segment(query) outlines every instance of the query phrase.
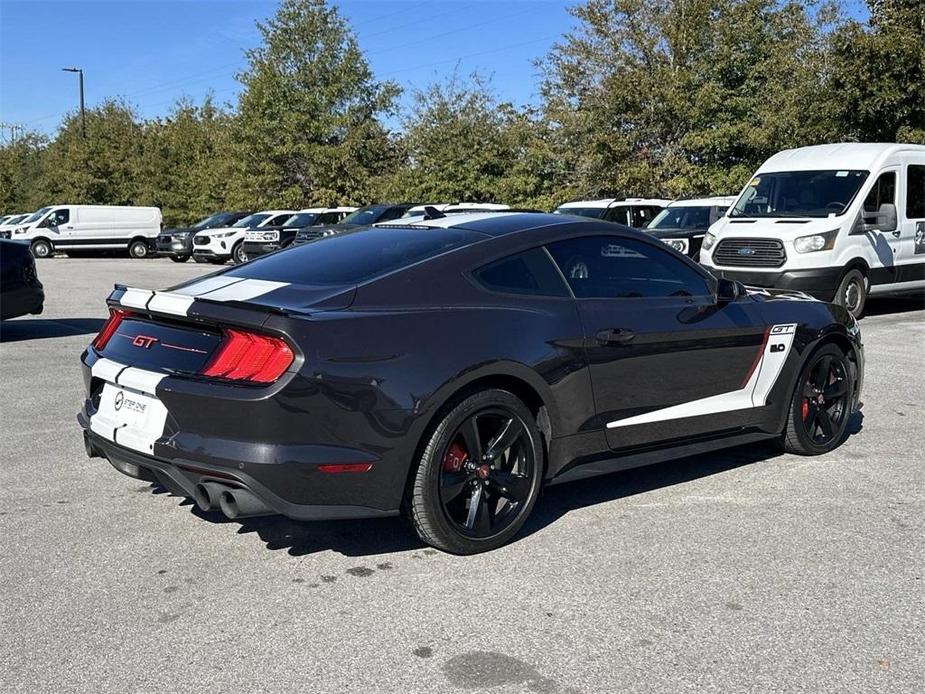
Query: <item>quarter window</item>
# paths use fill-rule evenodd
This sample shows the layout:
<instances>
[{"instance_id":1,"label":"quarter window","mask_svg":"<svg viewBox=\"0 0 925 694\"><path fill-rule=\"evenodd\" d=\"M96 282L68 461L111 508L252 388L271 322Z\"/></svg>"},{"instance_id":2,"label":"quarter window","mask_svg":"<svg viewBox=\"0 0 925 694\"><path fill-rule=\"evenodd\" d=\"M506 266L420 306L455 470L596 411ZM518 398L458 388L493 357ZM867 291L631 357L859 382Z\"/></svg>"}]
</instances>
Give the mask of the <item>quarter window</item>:
<instances>
[{"instance_id":1,"label":"quarter window","mask_svg":"<svg viewBox=\"0 0 925 694\"><path fill-rule=\"evenodd\" d=\"M616 207L608 208L604 215L604 220L625 225L630 225L630 221L628 213L630 208L626 206L618 206Z\"/></svg>"},{"instance_id":2,"label":"quarter window","mask_svg":"<svg viewBox=\"0 0 925 694\"><path fill-rule=\"evenodd\" d=\"M486 289L500 292L541 296L568 297L568 291L555 267L544 249L536 248L493 262L472 272L475 279Z\"/></svg>"},{"instance_id":3,"label":"quarter window","mask_svg":"<svg viewBox=\"0 0 925 694\"><path fill-rule=\"evenodd\" d=\"M906 209L905 211L907 219L925 219L925 165L909 165L907 168L907 188Z\"/></svg>"},{"instance_id":4,"label":"quarter window","mask_svg":"<svg viewBox=\"0 0 925 694\"><path fill-rule=\"evenodd\" d=\"M707 280L695 270L663 249L642 241L616 236L597 236L560 241L549 245L548 249L577 298L654 298L708 296L710 292Z\"/></svg>"},{"instance_id":5,"label":"quarter window","mask_svg":"<svg viewBox=\"0 0 925 694\"><path fill-rule=\"evenodd\" d=\"M881 204L895 204L896 178L896 172L884 172L876 181L864 201L864 211L872 213L879 212Z\"/></svg>"}]
</instances>

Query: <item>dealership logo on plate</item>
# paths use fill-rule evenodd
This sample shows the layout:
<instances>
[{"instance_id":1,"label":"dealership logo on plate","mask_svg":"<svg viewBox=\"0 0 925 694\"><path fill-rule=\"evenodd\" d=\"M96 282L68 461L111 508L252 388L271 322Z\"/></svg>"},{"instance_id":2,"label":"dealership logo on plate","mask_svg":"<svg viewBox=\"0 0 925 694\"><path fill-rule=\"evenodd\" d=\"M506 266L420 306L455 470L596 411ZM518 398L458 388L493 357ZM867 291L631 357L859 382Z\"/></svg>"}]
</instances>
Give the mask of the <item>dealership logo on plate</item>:
<instances>
[{"instance_id":1,"label":"dealership logo on plate","mask_svg":"<svg viewBox=\"0 0 925 694\"><path fill-rule=\"evenodd\" d=\"M117 411L121 410L124 400L124 393L120 391L116 394L114 402L114 409Z\"/></svg>"}]
</instances>

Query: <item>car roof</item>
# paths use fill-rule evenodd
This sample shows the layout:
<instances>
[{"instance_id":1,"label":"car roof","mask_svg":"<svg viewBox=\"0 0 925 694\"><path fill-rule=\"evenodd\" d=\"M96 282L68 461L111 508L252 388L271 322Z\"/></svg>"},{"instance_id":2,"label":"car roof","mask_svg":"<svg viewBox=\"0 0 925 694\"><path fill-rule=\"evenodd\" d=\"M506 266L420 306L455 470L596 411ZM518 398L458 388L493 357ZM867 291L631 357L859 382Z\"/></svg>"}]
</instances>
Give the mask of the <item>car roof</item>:
<instances>
[{"instance_id":1,"label":"car roof","mask_svg":"<svg viewBox=\"0 0 925 694\"><path fill-rule=\"evenodd\" d=\"M460 212L433 219L426 219L422 216L407 217L396 220L374 224L375 228L412 229L448 229L453 228L479 232L491 236L499 236L510 233L555 225L582 223L592 223L597 220L576 218L548 213L518 212Z\"/></svg>"},{"instance_id":2,"label":"car roof","mask_svg":"<svg viewBox=\"0 0 925 694\"><path fill-rule=\"evenodd\" d=\"M709 206L728 207L736 201L736 196L715 196L702 198L677 200L671 202L667 207L698 207Z\"/></svg>"},{"instance_id":3,"label":"car roof","mask_svg":"<svg viewBox=\"0 0 925 694\"><path fill-rule=\"evenodd\" d=\"M869 171L879 168L880 162L895 154L906 151L920 153L925 152L925 146L919 145L892 143L835 143L784 150L773 155L763 163L756 173L784 172L790 171L849 170L864 170Z\"/></svg>"},{"instance_id":4,"label":"car roof","mask_svg":"<svg viewBox=\"0 0 925 694\"><path fill-rule=\"evenodd\" d=\"M607 208L625 206L637 204L667 206L671 201L666 199L644 198L630 198L622 199L610 198L608 199L586 200L573 201L561 204L557 209L581 208Z\"/></svg>"}]
</instances>

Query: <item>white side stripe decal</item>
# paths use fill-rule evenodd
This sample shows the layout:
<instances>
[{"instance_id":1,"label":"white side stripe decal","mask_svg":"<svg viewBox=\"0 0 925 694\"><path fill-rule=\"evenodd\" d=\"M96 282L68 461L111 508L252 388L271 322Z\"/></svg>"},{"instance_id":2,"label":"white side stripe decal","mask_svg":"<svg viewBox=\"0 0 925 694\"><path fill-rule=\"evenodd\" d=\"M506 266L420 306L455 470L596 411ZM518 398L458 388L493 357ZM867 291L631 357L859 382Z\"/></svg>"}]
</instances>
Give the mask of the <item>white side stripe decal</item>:
<instances>
[{"instance_id":1,"label":"white side stripe decal","mask_svg":"<svg viewBox=\"0 0 925 694\"><path fill-rule=\"evenodd\" d=\"M741 389L704 398L635 416L609 422L606 428L614 428L738 410L764 406L767 398L781 372L791 348L797 324L772 325L757 365L746 384Z\"/></svg>"}]
</instances>

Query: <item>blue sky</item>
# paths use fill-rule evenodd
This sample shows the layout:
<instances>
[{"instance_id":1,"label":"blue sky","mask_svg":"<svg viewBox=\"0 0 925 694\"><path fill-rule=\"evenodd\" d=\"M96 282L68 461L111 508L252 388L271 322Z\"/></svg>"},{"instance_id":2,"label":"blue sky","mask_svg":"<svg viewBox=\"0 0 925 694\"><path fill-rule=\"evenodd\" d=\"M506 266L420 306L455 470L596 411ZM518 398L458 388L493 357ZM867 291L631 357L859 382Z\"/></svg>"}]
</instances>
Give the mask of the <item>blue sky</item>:
<instances>
[{"instance_id":1,"label":"blue sky","mask_svg":"<svg viewBox=\"0 0 925 694\"><path fill-rule=\"evenodd\" d=\"M255 0L188 0L129 2L69 2L34 0L27 2L1 0L0 5L0 121L17 123L52 134L65 113L77 108L77 75L60 71L63 66L83 67L88 108L110 97L123 96L145 118L165 114L182 94L198 100L211 90L219 102L234 101L238 86L233 74L245 65L243 50L259 43L254 21L271 17L278 3ZM541 56L571 23L567 0L438 0L344 0L336 3L353 26L377 78L394 80L406 88L421 88L457 69L464 74L477 70L490 76L499 95L520 104L535 99L537 81L532 59Z\"/></svg>"},{"instance_id":2,"label":"blue sky","mask_svg":"<svg viewBox=\"0 0 925 694\"><path fill-rule=\"evenodd\" d=\"M255 22L272 16L278 3L259 0L156 0L105 2L26 0L0 0L0 121L17 123L31 129L53 134L65 113L77 109L77 76L60 70L66 66L83 67L88 108L110 97L124 97L144 118L166 114L178 97L187 96L197 101L211 91L219 102L233 102L239 88L233 74L245 66L243 50L259 43ZM577 0L341 0L335 3L354 28L377 78L394 80L409 91L443 78L455 69L464 74L477 70L490 77L500 97L520 104L535 101L538 81L533 59L543 56L556 39L573 25L566 9Z\"/></svg>"}]
</instances>

